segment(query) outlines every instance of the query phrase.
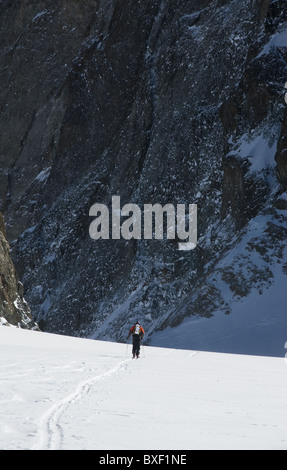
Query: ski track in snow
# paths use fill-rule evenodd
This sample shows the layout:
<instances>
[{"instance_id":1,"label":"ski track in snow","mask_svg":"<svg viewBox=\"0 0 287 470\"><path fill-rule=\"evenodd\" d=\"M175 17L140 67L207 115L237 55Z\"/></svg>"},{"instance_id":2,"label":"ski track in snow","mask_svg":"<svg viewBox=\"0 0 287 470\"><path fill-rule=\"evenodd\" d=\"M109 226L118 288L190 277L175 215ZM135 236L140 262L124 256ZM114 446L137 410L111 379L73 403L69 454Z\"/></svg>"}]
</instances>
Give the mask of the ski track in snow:
<instances>
[{"instance_id":1,"label":"ski track in snow","mask_svg":"<svg viewBox=\"0 0 287 470\"><path fill-rule=\"evenodd\" d=\"M93 377L81 383L79 383L75 391L71 394L65 397L59 401L43 414L41 420L38 443L31 450L61 450L63 437L63 433L60 422L61 417L66 410L71 406L75 404L83 398L90 391L94 384L126 368L131 359L127 359L116 365L116 366L102 374Z\"/></svg>"},{"instance_id":2,"label":"ski track in snow","mask_svg":"<svg viewBox=\"0 0 287 470\"><path fill-rule=\"evenodd\" d=\"M0 445L2 450L118 450L233 449L287 449L287 373L286 358L279 358L213 353L197 350L187 350L146 347L142 350L143 359L131 360L131 345L87 340L2 327L0 331Z\"/></svg>"},{"instance_id":3,"label":"ski track in snow","mask_svg":"<svg viewBox=\"0 0 287 470\"><path fill-rule=\"evenodd\" d=\"M105 372L94 376L78 384L74 392L64 397L58 401L43 414L39 421L40 422L37 442L33 445L31 450L61 450L65 434L65 433L61 425L61 417L68 409L70 407L81 401L93 388L95 384L111 376L128 368L129 363L133 362L133 360L129 358L122 361L112 368ZM163 357L171 355L177 350L172 349L160 353ZM191 352L186 352L185 354L189 359L199 353L196 350ZM143 351L143 357L145 357L144 350Z\"/></svg>"}]
</instances>

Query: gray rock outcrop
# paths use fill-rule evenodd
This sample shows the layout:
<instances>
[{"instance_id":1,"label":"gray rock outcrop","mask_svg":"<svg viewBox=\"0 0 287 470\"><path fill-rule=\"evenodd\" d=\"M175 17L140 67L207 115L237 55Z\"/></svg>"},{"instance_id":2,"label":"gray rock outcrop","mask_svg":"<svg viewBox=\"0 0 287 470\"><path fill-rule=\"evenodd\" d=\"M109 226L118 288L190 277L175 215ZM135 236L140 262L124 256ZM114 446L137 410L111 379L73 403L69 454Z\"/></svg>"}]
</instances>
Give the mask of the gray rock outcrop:
<instances>
[{"instance_id":1,"label":"gray rock outcrop","mask_svg":"<svg viewBox=\"0 0 287 470\"><path fill-rule=\"evenodd\" d=\"M4 219L0 212L0 320L1 324L10 326L11 325L16 326L21 328L39 330L38 325L31 319L31 312L29 307L23 296L23 286L18 279L10 254L9 244L7 243Z\"/></svg>"}]
</instances>

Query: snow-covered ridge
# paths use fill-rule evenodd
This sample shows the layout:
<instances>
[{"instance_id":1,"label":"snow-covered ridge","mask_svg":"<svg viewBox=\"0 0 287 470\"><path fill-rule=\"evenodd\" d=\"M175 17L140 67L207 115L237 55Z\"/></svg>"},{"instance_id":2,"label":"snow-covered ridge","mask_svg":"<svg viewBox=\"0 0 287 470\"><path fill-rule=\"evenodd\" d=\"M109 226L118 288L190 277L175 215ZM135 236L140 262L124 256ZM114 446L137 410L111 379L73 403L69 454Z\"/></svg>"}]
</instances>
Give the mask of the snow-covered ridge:
<instances>
[{"instance_id":1,"label":"snow-covered ridge","mask_svg":"<svg viewBox=\"0 0 287 470\"><path fill-rule=\"evenodd\" d=\"M140 360L132 360L130 345L81 339L4 327L0 328L0 373L1 385L0 398L1 408L0 435L1 449L61 449L138 450L145 449L158 450L167 449L287 449L287 364L284 359L265 357L223 354L149 347L143 347Z\"/></svg>"}]
</instances>

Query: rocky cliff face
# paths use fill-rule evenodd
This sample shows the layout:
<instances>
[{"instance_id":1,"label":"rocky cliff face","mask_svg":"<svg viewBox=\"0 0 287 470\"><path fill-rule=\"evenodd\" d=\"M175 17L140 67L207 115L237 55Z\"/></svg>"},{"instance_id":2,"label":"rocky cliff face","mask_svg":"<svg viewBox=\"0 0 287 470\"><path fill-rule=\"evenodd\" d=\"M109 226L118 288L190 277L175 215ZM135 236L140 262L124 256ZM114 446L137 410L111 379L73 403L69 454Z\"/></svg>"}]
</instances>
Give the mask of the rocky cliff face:
<instances>
[{"instance_id":1,"label":"rocky cliff face","mask_svg":"<svg viewBox=\"0 0 287 470\"><path fill-rule=\"evenodd\" d=\"M23 286L19 281L12 261L10 255L9 245L6 238L4 219L0 212L0 324L17 326L22 328L39 330L39 329L36 323L32 321L30 308L23 297Z\"/></svg>"},{"instance_id":2,"label":"rocky cliff face","mask_svg":"<svg viewBox=\"0 0 287 470\"><path fill-rule=\"evenodd\" d=\"M284 86L287 75L287 10L285 0L249 0L242 2L227 0L167 0L139 1L121 0L17 1L3 0L0 5L2 55L1 125L0 186L1 208L5 215L15 263L25 287L27 299L43 329L62 333L120 340L126 336L126 324L138 317L144 321L149 334L170 325L174 326L190 315L210 317L218 310L232 314L233 305L253 289L267 290L273 281L272 265L279 263L286 276L285 242L286 238L286 105L284 101ZM122 204L198 203L198 244L196 250L181 252L175 240L92 240L89 235L89 209L95 203L111 204L112 195L120 195ZM262 231L238 254L238 246L254 221L262 215L266 216ZM227 299L222 292L227 289L231 294ZM222 267L223 260L229 258L228 266Z\"/></svg>"}]
</instances>

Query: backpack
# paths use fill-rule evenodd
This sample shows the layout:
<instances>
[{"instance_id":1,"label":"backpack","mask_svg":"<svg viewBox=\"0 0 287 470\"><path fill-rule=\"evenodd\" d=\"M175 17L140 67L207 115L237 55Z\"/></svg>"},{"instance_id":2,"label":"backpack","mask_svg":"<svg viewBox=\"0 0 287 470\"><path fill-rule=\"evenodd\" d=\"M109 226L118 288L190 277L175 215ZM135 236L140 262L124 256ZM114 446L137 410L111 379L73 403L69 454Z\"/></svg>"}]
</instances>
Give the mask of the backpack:
<instances>
[{"instance_id":1,"label":"backpack","mask_svg":"<svg viewBox=\"0 0 287 470\"><path fill-rule=\"evenodd\" d=\"M141 331L141 328L139 324L136 324L134 330L134 332L132 332L136 335L139 335Z\"/></svg>"}]
</instances>

